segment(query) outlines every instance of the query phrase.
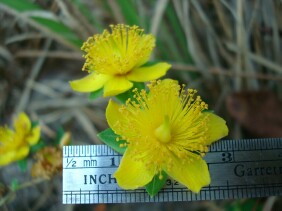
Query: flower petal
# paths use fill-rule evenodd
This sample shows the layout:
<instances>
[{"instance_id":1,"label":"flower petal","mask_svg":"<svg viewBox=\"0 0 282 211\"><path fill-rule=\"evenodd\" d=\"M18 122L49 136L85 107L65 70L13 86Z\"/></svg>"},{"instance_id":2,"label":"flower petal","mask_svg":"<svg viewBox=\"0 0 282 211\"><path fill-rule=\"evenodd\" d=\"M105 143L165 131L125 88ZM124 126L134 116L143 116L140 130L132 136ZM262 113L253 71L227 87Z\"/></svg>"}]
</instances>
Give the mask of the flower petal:
<instances>
[{"instance_id":1,"label":"flower petal","mask_svg":"<svg viewBox=\"0 0 282 211\"><path fill-rule=\"evenodd\" d=\"M23 147L15 149L7 149L6 152L1 152L0 159L0 166L4 166L9 164L18 160L20 160L24 158L28 155L29 151L29 147L27 146L23 146Z\"/></svg>"},{"instance_id":2,"label":"flower petal","mask_svg":"<svg viewBox=\"0 0 282 211\"><path fill-rule=\"evenodd\" d=\"M135 189L144 186L150 182L153 178L155 173L154 171L148 171L144 163L136 161L134 158L134 154L131 153L131 151L130 147L128 147L122 159L119 167L115 173L114 176L117 180L118 185L122 188L125 189Z\"/></svg>"},{"instance_id":3,"label":"flower petal","mask_svg":"<svg viewBox=\"0 0 282 211\"><path fill-rule=\"evenodd\" d=\"M114 132L119 134L119 129L116 124L124 119L124 117L119 110L121 107L121 105L120 105L112 100L113 99L110 99L108 105L106 109L106 118L108 123L110 127Z\"/></svg>"},{"instance_id":4,"label":"flower petal","mask_svg":"<svg viewBox=\"0 0 282 211\"><path fill-rule=\"evenodd\" d=\"M171 177L187 187L192 191L196 193L198 193L203 186L206 186L210 184L210 176L206 162L202 159L201 158L197 159L195 159L192 161L180 159L174 156L173 157L173 164L169 172L168 170L167 172Z\"/></svg>"},{"instance_id":5,"label":"flower petal","mask_svg":"<svg viewBox=\"0 0 282 211\"><path fill-rule=\"evenodd\" d=\"M208 141L207 139L207 145L209 145L214 142L222 138L223 137L228 135L228 128L226 124L225 120L218 116L212 113L208 112L203 114L205 115L209 115L208 129L209 139Z\"/></svg>"},{"instance_id":6,"label":"flower petal","mask_svg":"<svg viewBox=\"0 0 282 211\"><path fill-rule=\"evenodd\" d=\"M25 135L28 134L31 128L31 123L27 115L23 112L21 112L18 116L17 120L16 118L14 122L14 127L16 131L17 134L21 134Z\"/></svg>"},{"instance_id":7,"label":"flower petal","mask_svg":"<svg viewBox=\"0 0 282 211\"><path fill-rule=\"evenodd\" d=\"M0 127L0 141L2 146L6 144L9 144L12 140L15 133L14 131L13 131L9 128L5 126L4 127Z\"/></svg>"},{"instance_id":8,"label":"flower petal","mask_svg":"<svg viewBox=\"0 0 282 211\"><path fill-rule=\"evenodd\" d=\"M134 69L130 72L127 74L127 78L132 81L139 82L143 82L153 80L161 77L165 75L168 70L171 66L170 64L163 62L162 63L158 63L154 65L145 67L141 67Z\"/></svg>"},{"instance_id":9,"label":"flower petal","mask_svg":"<svg viewBox=\"0 0 282 211\"><path fill-rule=\"evenodd\" d=\"M33 145L37 143L40 137L40 126L37 126L33 128L32 129L29 135L27 136L26 141L31 145Z\"/></svg>"},{"instance_id":10,"label":"flower petal","mask_svg":"<svg viewBox=\"0 0 282 211\"><path fill-rule=\"evenodd\" d=\"M15 155L16 152L14 151L10 151L5 153L1 152L0 159L0 166L4 166L9 164L14 161Z\"/></svg>"},{"instance_id":11,"label":"flower petal","mask_svg":"<svg viewBox=\"0 0 282 211\"><path fill-rule=\"evenodd\" d=\"M13 161L21 160L22 159L26 157L29 153L29 147L30 146L26 145L22 147L18 148L20 149L15 149L17 150L15 156L15 157Z\"/></svg>"},{"instance_id":12,"label":"flower petal","mask_svg":"<svg viewBox=\"0 0 282 211\"><path fill-rule=\"evenodd\" d=\"M80 92L90 92L95 91L103 87L107 81L111 78L111 76L102 74L98 74L94 72L81 79L72 81L70 81L70 86L71 86L73 90Z\"/></svg>"},{"instance_id":13,"label":"flower petal","mask_svg":"<svg viewBox=\"0 0 282 211\"><path fill-rule=\"evenodd\" d=\"M133 83L129 81L124 77L118 76L117 76L107 81L104 87L104 97L110 96L114 96L122 93L130 89L133 85Z\"/></svg>"}]
</instances>

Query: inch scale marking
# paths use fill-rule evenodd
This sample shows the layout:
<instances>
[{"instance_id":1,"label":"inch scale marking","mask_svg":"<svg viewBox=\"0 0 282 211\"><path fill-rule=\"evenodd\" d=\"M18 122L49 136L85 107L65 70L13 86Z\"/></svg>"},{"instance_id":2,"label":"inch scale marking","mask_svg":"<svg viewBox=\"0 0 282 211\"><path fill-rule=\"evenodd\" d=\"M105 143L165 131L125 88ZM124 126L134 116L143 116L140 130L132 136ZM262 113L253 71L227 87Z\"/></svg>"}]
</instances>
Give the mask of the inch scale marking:
<instances>
[{"instance_id":1,"label":"inch scale marking","mask_svg":"<svg viewBox=\"0 0 282 211\"><path fill-rule=\"evenodd\" d=\"M122 156L112 150L112 149L105 145L65 146L63 150L63 204L111 203L159 202L178 201L212 200L225 199L263 197L274 195L282 195L282 138L274 138L272 139L255 139L233 140L222 140L212 145L204 158L208 164L212 182L209 186L202 188L198 194L193 193L186 188L175 181L170 179L166 180L166 185L155 197L151 198L143 188L130 191L119 188L113 175L119 165Z\"/></svg>"}]
</instances>

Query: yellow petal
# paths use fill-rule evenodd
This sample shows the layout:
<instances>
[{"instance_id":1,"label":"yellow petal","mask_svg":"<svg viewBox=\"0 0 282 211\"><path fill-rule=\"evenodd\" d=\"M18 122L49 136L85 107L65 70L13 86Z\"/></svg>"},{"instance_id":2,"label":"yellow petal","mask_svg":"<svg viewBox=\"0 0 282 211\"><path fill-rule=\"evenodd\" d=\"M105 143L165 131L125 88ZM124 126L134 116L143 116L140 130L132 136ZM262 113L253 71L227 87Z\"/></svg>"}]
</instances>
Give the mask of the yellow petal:
<instances>
[{"instance_id":1,"label":"yellow petal","mask_svg":"<svg viewBox=\"0 0 282 211\"><path fill-rule=\"evenodd\" d=\"M122 159L119 167L115 173L114 176L117 180L118 185L122 188L125 189L135 189L144 186L149 183L152 179L155 173L152 171L148 171L144 163L134 160L134 154L131 153L131 149L128 147Z\"/></svg>"},{"instance_id":2,"label":"yellow petal","mask_svg":"<svg viewBox=\"0 0 282 211\"><path fill-rule=\"evenodd\" d=\"M132 81L141 82L149 81L152 80L157 79L165 75L168 70L171 66L170 64L162 62L163 63L158 63L154 65L145 67L141 67L134 69L129 73L127 74L127 78Z\"/></svg>"},{"instance_id":3,"label":"yellow petal","mask_svg":"<svg viewBox=\"0 0 282 211\"><path fill-rule=\"evenodd\" d=\"M14 161L16 151L9 151L7 152L2 154L1 152L0 159L0 166L4 166L9 164Z\"/></svg>"},{"instance_id":4,"label":"yellow petal","mask_svg":"<svg viewBox=\"0 0 282 211\"><path fill-rule=\"evenodd\" d=\"M121 109L121 105L120 105L112 100L113 99L110 99L108 105L106 109L106 118L109 125L111 129L112 129L117 133L119 134L119 128L117 126L118 121L122 121L124 118L120 112L119 111L120 107Z\"/></svg>"},{"instance_id":5,"label":"yellow petal","mask_svg":"<svg viewBox=\"0 0 282 211\"><path fill-rule=\"evenodd\" d=\"M29 153L29 146L25 145L26 146L21 147L18 149L17 150L15 156L14 161L17 161L22 159L26 157Z\"/></svg>"},{"instance_id":6,"label":"yellow petal","mask_svg":"<svg viewBox=\"0 0 282 211\"><path fill-rule=\"evenodd\" d=\"M207 145L209 145L214 142L228 135L228 129L225 120L218 116L212 113L207 113L209 112L203 114L205 115L209 115L208 129L209 139L207 143Z\"/></svg>"},{"instance_id":7,"label":"yellow petal","mask_svg":"<svg viewBox=\"0 0 282 211\"><path fill-rule=\"evenodd\" d=\"M31 145L33 145L37 143L40 137L40 128L41 127L37 126L33 128L32 129L30 133L26 138L26 141Z\"/></svg>"},{"instance_id":8,"label":"yellow petal","mask_svg":"<svg viewBox=\"0 0 282 211\"><path fill-rule=\"evenodd\" d=\"M83 78L78 80L71 81L70 84L73 90L80 92L90 92L95 91L103 87L107 81L111 78L111 76L102 74L98 74L94 72Z\"/></svg>"},{"instance_id":9,"label":"yellow petal","mask_svg":"<svg viewBox=\"0 0 282 211\"><path fill-rule=\"evenodd\" d=\"M22 146L24 147L17 148L13 148L1 149L0 162L0 166L4 166L16 161L20 160L24 158L28 155L29 151L29 147L27 146Z\"/></svg>"},{"instance_id":10,"label":"yellow petal","mask_svg":"<svg viewBox=\"0 0 282 211\"><path fill-rule=\"evenodd\" d=\"M14 134L14 131L13 131L7 127L3 126L5 127L0 127L0 145L10 144L8 143L11 142L13 138Z\"/></svg>"},{"instance_id":11,"label":"yellow petal","mask_svg":"<svg viewBox=\"0 0 282 211\"><path fill-rule=\"evenodd\" d=\"M129 81L124 77L119 76L115 76L117 77L114 77L110 80L107 81L104 87L104 97L110 96L114 96L122 93L130 89L133 85L133 83Z\"/></svg>"},{"instance_id":12,"label":"yellow petal","mask_svg":"<svg viewBox=\"0 0 282 211\"><path fill-rule=\"evenodd\" d=\"M17 134L24 134L24 135L28 133L29 133L29 132L31 128L31 123L28 117L25 113L21 112L18 116L18 117L14 122L14 127L16 131Z\"/></svg>"},{"instance_id":13,"label":"yellow petal","mask_svg":"<svg viewBox=\"0 0 282 211\"><path fill-rule=\"evenodd\" d=\"M167 173L174 179L187 187L192 191L196 193L198 193L203 186L206 186L210 184L210 176L206 162L200 158L189 162L182 159L180 159L176 157L173 158L173 164L171 169Z\"/></svg>"}]
</instances>

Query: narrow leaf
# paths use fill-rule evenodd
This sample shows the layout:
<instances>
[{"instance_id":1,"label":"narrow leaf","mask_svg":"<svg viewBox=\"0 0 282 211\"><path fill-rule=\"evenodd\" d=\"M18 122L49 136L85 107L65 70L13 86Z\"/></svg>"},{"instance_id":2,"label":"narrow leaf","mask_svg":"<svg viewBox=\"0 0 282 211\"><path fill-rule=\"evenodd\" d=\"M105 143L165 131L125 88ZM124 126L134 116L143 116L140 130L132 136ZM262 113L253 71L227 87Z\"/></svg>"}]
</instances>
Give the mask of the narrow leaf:
<instances>
[{"instance_id":1,"label":"narrow leaf","mask_svg":"<svg viewBox=\"0 0 282 211\"><path fill-rule=\"evenodd\" d=\"M32 19L41 25L47 28L58 35L65 39L69 41L76 46L79 47L83 44L82 40L78 38L76 34L69 28L65 25L61 23L54 20L45 18L37 17L32 17Z\"/></svg>"},{"instance_id":2,"label":"narrow leaf","mask_svg":"<svg viewBox=\"0 0 282 211\"><path fill-rule=\"evenodd\" d=\"M10 187L12 191L16 191L20 186L20 185L19 181L15 178L11 181L10 186Z\"/></svg>"},{"instance_id":3,"label":"narrow leaf","mask_svg":"<svg viewBox=\"0 0 282 211\"><path fill-rule=\"evenodd\" d=\"M168 175L167 176L166 172L162 171L161 173L162 177L160 180L159 175L155 175L152 181L145 186L146 190L151 197L155 196L160 190L161 189L162 189L166 182Z\"/></svg>"},{"instance_id":4,"label":"narrow leaf","mask_svg":"<svg viewBox=\"0 0 282 211\"><path fill-rule=\"evenodd\" d=\"M34 145L30 147L30 151L33 153L38 151L44 147L45 146L47 145L40 139L37 144Z\"/></svg>"},{"instance_id":5,"label":"narrow leaf","mask_svg":"<svg viewBox=\"0 0 282 211\"><path fill-rule=\"evenodd\" d=\"M17 10L18 11L22 12L30 10L40 10L41 8L39 6L28 0L1 0L0 2L8 6Z\"/></svg>"},{"instance_id":6,"label":"narrow leaf","mask_svg":"<svg viewBox=\"0 0 282 211\"><path fill-rule=\"evenodd\" d=\"M149 67L154 65L160 62L158 61L149 61L147 62L140 67Z\"/></svg>"},{"instance_id":7,"label":"narrow leaf","mask_svg":"<svg viewBox=\"0 0 282 211\"><path fill-rule=\"evenodd\" d=\"M98 136L102 142L103 142L113 149L117 152L121 154L124 154L126 147L120 147L120 144L125 144L126 142L125 140L121 140L117 141L117 139L120 139L120 137L114 133L114 131L110 128L107 129L98 134Z\"/></svg>"},{"instance_id":8,"label":"narrow leaf","mask_svg":"<svg viewBox=\"0 0 282 211\"><path fill-rule=\"evenodd\" d=\"M18 161L17 162L19 167L22 172L26 172L27 168L27 159L26 158Z\"/></svg>"},{"instance_id":9,"label":"narrow leaf","mask_svg":"<svg viewBox=\"0 0 282 211\"><path fill-rule=\"evenodd\" d=\"M80 12L81 15L85 16L88 21L91 26L92 24L93 29L96 29L98 31L103 31L103 26L102 26L100 21L99 18L95 17L97 16L96 14L92 12L92 8L88 6L87 7L87 2L79 0L71 0L72 3L77 7Z\"/></svg>"},{"instance_id":10,"label":"narrow leaf","mask_svg":"<svg viewBox=\"0 0 282 211\"><path fill-rule=\"evenodd\" d=\"M29 16L24 16L23 21L27 22L28 24L32 24L33 27L35 27L44 33L53 38L59 42L65 44L63 45L71 46L77 49L81 46L83 42L76 34L72 29L59 20L54 20L46 17L42 17L36 16L36 14L31 15L33 16L27 17ZM14 15L21 15L22 12L42 11L46 11L42 7L30 0L0 0L0 4L6 6L10 9L14 11Z\"/></svg>"},{"instance_id":11,"label":"narrow leaf","mask_svg":"<svg viewBox=\"0 0 282 211\"><path fill-rule=\"evenodd\" d=\"M94 100L102 96L103 94L103 88L100 89L95 91L94 91L90 93L89 98L90 100Z\"/></svg>"},{"instance_id":12,"label":"narrow leaf","mask_svg":"<svg viewBox=\"0 0 282 211\"><path fill-rule=\"evenodd\" d=\"M39 126L39 121L32 121L31 123L31 127L34 128L38 126Z\"/></svg>"},{"instance_id":13,"label":"narrow leaf","mask_svg":"<svg viewBox=\"0 0 282 211\"><path fill-rule=\"evenodd\" d=\"M55 145L60 145L61 140L63 137L65 133L65 131L63 127L59 126L57 129L56 133L56 137L54 141L54 145L57 146Z\"/></svg>"},{"instance_id":14,"label":"narrow leaf","mask_svg":"<svg viewBox=\"0 0 282 211\"><path fill-rule=\"evenodd\" d=\"M119 5L121 11L121 15L123 15L126 20L126 22L130 25L140 25L140 23L137 11L132 2L133 1L128 0L128 1L121 0L117 0L117 4Z\"/></svg>"}]
</instances>

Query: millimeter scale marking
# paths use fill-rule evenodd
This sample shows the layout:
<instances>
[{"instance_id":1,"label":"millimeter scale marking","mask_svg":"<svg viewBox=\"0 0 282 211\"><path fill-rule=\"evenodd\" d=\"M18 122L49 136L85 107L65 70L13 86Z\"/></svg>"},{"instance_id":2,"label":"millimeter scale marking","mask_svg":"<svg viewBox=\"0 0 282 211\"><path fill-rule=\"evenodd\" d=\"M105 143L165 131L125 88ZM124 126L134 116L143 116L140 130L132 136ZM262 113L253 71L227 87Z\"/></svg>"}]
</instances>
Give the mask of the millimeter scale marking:
<instances>
[{"instance_id":1,"label":"millimeter scale marking","mask_svg":"<svg viewBox=\"0 0 282 211\"><path fill-rule=\"evenodd\" d=\"M222 140L215 143L210 146L209 151L204 158L208 164L211 177L211 185L202 188L198 194L193 193L185 187L172 179L168 179L164 188L155 197L150 197L147 193L144 188L133 190L124 190L119 187L113 175L120 163L122 156L114 151L106 145L94 145L64 146L63 151L63 204L112 203L162 202L181 201L210 200L248 198L274 196L282 195L282 138L270 138L268 139Z\"/></svg>"}]
</instances>

